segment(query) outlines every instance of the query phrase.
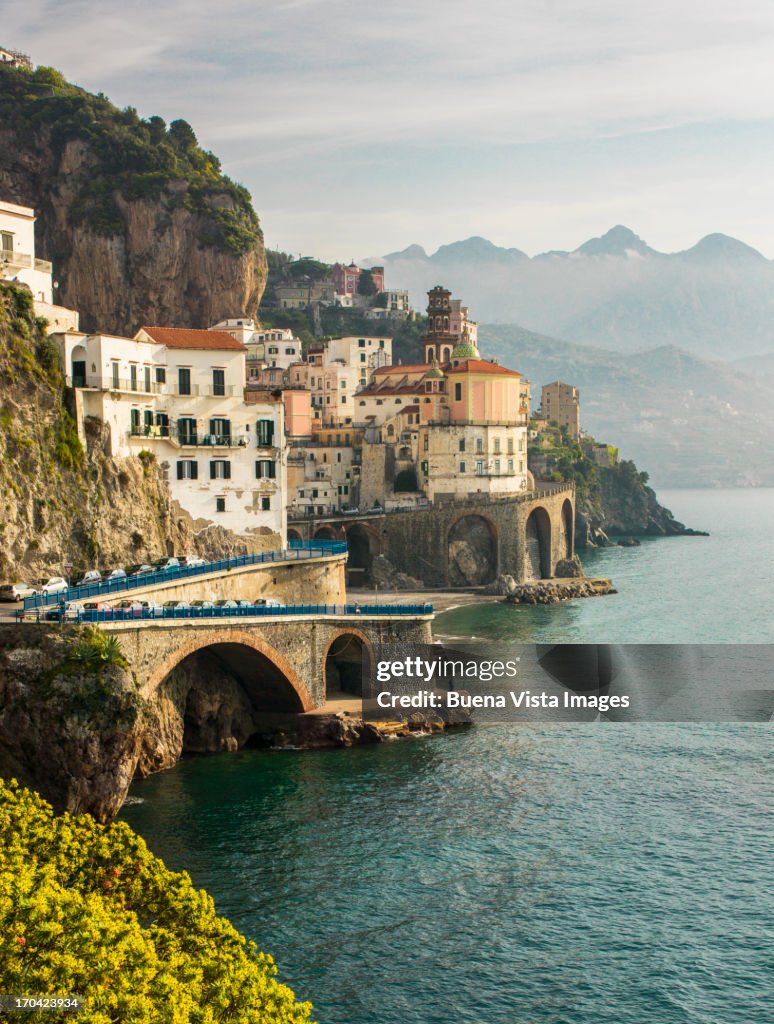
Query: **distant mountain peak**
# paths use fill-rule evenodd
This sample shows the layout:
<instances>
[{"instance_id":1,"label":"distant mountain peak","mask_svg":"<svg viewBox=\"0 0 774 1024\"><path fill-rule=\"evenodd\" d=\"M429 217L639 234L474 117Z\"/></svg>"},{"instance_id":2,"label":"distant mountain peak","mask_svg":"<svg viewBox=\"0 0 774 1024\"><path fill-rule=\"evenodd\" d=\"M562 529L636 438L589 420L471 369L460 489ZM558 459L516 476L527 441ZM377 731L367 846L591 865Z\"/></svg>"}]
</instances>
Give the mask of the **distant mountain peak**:
<instances>
[{"instance_id":1,"label":"distant mountain peak","mask_svg":"<svg viewBox=\"0 0 774 1024\"><path fill-rule=\"evenodd\" d=\"M600 237L591 239L584 243L576 249L574 253L582 253L588 255L624 255L631 250L643 255L655 253L638 235L624 225L616 225Z\"/></svg>"},{"instance_id":2,"label":"distant mountain peak","mask_svg":"<svg viewBox=\"0 0 774 1024\"><path fill-rule=\"evenodd\" d=\"M696 257L704 259L711 259L755 261L765 261L765 257L756 249L730 236L720 233L713 233L704 237L691 248L685 251L682 255L689 257Z\"/></svg>"},{"instance_id":3,"label":"distant mountain peak","mask_svg":"<svg viewBox=\"0 0 774 1024\"><path fill-rule=\"evenodd\" d=\"M402 250L386 254L382 259L386 260L409 259L415 259L426 260L428 257L427 253L423 246L415 242Z\"/></svg>"},{"instance_id":4,"label":"distant mountain peak","mask_svg":"<svg viewBox=\"0 0 774 1024\"><path fill-rule=\"evenodd\" d=\"M497 246L489 240L481 236L472 236L466 239L440 246L431 258L435 262L483 260L491 260L503 262L521 261L529 258L524 252L515 248L505 248Z\"/></svg>"}]
</instances>

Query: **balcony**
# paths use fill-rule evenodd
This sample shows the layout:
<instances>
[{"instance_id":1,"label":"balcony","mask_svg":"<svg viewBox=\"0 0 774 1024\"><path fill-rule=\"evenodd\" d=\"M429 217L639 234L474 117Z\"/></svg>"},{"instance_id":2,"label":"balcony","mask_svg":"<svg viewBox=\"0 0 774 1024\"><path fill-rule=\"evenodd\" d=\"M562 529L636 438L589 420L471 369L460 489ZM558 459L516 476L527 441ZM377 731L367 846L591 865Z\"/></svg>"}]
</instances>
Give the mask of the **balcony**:
<instances>
[{"instance_id":1,"label":"balcony","mask_svg":"<svg viewBox=\"0 0 774 1024\"><path fill-rule=\"evenodd\" d=\"M85 377L78 375L73 375L72 386L96 390L119 392L125 392L133 394L159 394L166 393L166 385L162 383L150 382L146 385L144 379L133 380L129 379L108 377L96 378L90 374Z\"/></svg>"},{"instance_id":2,"label":"balcony","mask_svg":"<svg viewBox=\"0 0 774 1024\"><path fill-rule=\"evenodd\" d=\"M52 274L52 263L48 261L37 259L30 254L5 249L0 251L0 265L8 269L31 269L45 273Z\"/></svg>"},{"instance_id":3,"label":"balcony","mask_svg":"<svg viewBox=\"0 0 774 1024\"><path fill-rule=\"evenodd\" d=\"M129 432L130 438L141 438L145 440L163 440L180 447L222 448L236 448L248 446L248 439L244 436L205 434L200 436L197 432L183 431L163 425L147 425L142 424L131 428Z\"/></svg>"}]
</instances>

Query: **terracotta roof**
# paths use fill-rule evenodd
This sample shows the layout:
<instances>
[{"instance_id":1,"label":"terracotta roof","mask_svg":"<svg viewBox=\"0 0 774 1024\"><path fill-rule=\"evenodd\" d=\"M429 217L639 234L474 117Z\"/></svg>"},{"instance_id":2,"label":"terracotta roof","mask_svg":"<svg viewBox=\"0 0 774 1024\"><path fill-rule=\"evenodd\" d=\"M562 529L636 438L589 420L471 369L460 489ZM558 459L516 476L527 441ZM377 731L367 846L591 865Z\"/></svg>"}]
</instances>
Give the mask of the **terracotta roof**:
<instances>
[{"instance_id":1,"label":"terracotta roof","mask_svg":"<svg viewBox=\"0 0 774 1024\"><path fill-rule=\"evenodd\" d=\"M456 367L449 365L445 372L450 374L461 373L482 373L506 375L520 377L523 375L517 371L512 370L487 360L475 359L465 359Z\"/></svg>"},{"instance_id":2,"label":"terracotta roof","mask_svg":"<svg viewBox=\"0 0 774 1024\"><path fill-rule=\"evenodd\" d=\"M187 349L213 350L247 351L246 346L231 336L228 332L221 330L212 330L144 326L140 329L150 337L152 341L170 348Z\"/></svg>"},{"instance_id":3,"label":"terracotta roof","mask_svg":"<svg viewBox=\"0 0 774 1024\"><path fill-rule=\"evenodd\" d=\"M378 368L373 371L374 375L381 374L388 375L393 375L399 373L407 373L423 371L428 371L432 364L428 363L420 364L394 364Z\"/></svg>"}]
</instances>

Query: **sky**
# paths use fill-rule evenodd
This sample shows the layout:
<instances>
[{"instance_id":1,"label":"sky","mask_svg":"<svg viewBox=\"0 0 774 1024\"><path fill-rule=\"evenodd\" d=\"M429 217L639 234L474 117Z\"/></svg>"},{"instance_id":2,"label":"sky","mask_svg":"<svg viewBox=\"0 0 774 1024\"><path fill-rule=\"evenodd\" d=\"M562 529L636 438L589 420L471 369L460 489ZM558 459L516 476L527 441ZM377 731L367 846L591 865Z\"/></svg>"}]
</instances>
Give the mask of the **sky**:
<instances>
[{"instance_id":1,"label":"sky","mask_svg":"<svg viewBox=\"0 0 774 1024\"><path fill-rule=\"evenodd\" d=\"M716 230L737 237L774 259L774 220L770 195L774 178L774 93L774 4L769 0L656 0L634 5L616 0L390 0L369 5L362 0L154 0L25 0L23 4L0 0L0 45L29 52L35 64L51 64L84 88L105 93L119 106L134 105L142 116L183 117L192 124L202 145L218 154L226 173L250 189L269 247L328 260L375 257L417 242L428 250L474 234L533 254L550 249L570 249L622 222L659 250L680 251Z\"/></svg>"}]
</instances>

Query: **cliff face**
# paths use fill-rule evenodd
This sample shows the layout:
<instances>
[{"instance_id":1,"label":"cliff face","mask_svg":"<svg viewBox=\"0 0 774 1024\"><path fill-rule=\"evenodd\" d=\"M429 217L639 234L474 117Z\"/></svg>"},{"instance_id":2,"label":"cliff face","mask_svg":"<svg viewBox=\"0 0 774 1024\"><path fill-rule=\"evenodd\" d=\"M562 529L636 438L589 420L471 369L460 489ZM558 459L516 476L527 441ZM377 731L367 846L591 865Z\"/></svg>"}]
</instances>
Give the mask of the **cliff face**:
<instances>
[{"instance_id":1,"label":"cliff face","mask_svg":"<svg viewBox=\"0 0 774 1024\"><path fill-rule=\"evenodd\" d=\"M247 542L220 528L211 528L198 535L191 516L170 504L168 491L152 458L111 458L107 453L105 432L99 421L89 423L86 449L81 444L68 409L55 347L35 320L29 291L0 284L0 506L0 575L22 577L61 573L65 561L80 568L101 567L146 561L170 553L195 552L212 559L255 549L261 540Z\"/></svg>"},{"instance_id":2,"label":"cliff face","mask_svg":"<svg viewBox=\"0 0 774 1024\"><path fill-rule=\"evenodd\" d=\"M267 279L262 231L247 192L222 174L217 158L201 149L186 122L173 122L169 129L159 117L141 121L134 110L119 111L106 100L69 85L53 70L41 68L32 73L0 65L0 198L37 209L37 255L54 263L57 302L80 311L82 329L132 335L142 323L205 327L225 316L254 315Z\"/></svg>"}]
</instances>

